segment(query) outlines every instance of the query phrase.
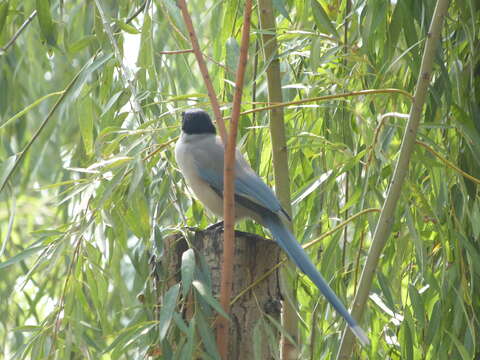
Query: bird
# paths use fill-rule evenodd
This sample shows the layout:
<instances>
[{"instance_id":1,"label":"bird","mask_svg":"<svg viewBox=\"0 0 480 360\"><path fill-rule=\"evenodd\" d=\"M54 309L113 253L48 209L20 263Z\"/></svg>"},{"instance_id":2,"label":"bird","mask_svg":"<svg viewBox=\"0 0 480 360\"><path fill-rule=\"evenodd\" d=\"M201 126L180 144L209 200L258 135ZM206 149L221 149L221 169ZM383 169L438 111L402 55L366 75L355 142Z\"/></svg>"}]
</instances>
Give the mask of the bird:
<instances>
[{"instance_id":1,"label":"bird","mask_svg":"<svg viewBox=\"0 0 480 360\"><path fill-rule=\"evenodd\" d=\"M235 155L235 177L234 181L235 221L249 217L269 230L273 238L299 269L309 277L338 313L345 319L351 330L363 345L367 345L369 340L366 334L351 315L311 261L288 227L291 220L290 216L283 208L271 188L267 186L249 165L237 147ZM215 127L208 113L202 109L188 109L182 113L181 133L175 145L175 156L177 164L188 186L192 191L196 198L202 202L206 208L219 217L223 219L223 186L224 164L224 145L221 138L217 136Z\"/></svg>"}]
</instances>

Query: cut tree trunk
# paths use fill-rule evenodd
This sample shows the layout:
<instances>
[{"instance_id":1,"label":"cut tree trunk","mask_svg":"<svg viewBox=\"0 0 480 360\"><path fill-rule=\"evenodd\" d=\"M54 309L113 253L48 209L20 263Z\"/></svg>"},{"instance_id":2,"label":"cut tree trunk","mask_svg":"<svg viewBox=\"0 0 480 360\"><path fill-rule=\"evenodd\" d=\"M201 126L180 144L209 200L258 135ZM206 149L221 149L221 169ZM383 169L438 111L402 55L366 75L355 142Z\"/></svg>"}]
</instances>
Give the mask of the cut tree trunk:
<instances>
[{"instance_id":1,"label":"cut tree trunk","mask_svg":"<svg viewBox=\"0 0 480 360\"><path fill-rule=\"evenodd\" d=\"M244 294L232 305L230 316L232 321L230 328L229 359L234 360L254 359L254 329L257 323L267 314L279 322L281 310L281 299L279 274L275 270L271 275ZM280 250L275 242L253 234L235 231L235 242L234 272L232 290L232 298L236 297L239 293L272 268L280 261ZM202 254L210 268L213 294L217 299L220 289L221 265L223 250L223 229L211 229L213 230L194 231L194 240L191 241L196 253ZM180 281L181 256L189 248L186 241L180 234L167 239L165 248L168 265L168 272L172 281ZM273 359L272 352L265 335L261 347L262 359ZM189 317L187 308L186 318Z\"/></svg>"}]
</instances>

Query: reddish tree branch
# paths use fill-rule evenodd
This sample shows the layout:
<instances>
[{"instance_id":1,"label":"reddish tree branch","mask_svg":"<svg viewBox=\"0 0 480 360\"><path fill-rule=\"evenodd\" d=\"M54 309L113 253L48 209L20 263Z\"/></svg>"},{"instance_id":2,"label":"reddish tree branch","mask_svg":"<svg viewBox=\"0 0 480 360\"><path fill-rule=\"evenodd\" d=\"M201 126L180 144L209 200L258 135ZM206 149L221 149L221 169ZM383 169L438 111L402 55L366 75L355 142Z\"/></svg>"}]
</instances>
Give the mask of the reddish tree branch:
<instances>
[{"instance_id":1,"label":"reddish tree branch","mask_svg":"<svg viewBox=\"0 0 480 360\"><path fill-rule=\"evenodd\" d=\"M239 62L236 73L235 90L233 99L232 114L229 135L226 147L224 162L224 248L220 292L220 302L226 313L229 313L232 284L233 270L234 244L234 227L235 219L234 208L235 204L234 200L235 154L237 134L245 72L247 62L249 43L250 23L252 8L252 0L246 0L244 12L243 26ZM220 317L217 322L217 345L222 359L228 359L229 329L229 323L227 318Z\"/></svg>"},{"instance_id":2,"label":"reddish tree branch","mask_svg":"<svg viewBox=\"0 0 480 360\"><path fill-rule=\"evenodd\" d=\"M227 138L226 128L222 116L219 103L209 75L207 67L201 51L191 18L189 14L185 0L178 0L178 5L180 9L186 26L188 31L193 50L195 55L203 78L206 86L208 95L210 99L213 111L221 137L225 145Z\"/></svg>"}]
</instances>

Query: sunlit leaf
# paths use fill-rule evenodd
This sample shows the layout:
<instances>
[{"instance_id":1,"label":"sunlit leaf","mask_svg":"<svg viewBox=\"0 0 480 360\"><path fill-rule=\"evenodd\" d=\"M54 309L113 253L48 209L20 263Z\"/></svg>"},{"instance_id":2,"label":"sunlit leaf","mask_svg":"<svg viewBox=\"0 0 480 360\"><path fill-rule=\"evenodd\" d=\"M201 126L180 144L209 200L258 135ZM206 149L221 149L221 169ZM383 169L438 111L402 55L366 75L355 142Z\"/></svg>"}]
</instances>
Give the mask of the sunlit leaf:
<instances>
[{"instance_id":1,"label":"sunlit leaf","mask_svg":"<svg viewBox=\"0 0 480 360\"><path fill-rule=\"evenodd\" d=\"M140 31L138 30L133 26L122 21L118 20L117 19L116 23L122 30L130 34L140 34Z\"/></svg>"},{"instance_id":2,"label":"sunlit leaf","mask_svg":"<svg viewBox=\"0 0 480 360\"><path fill-rule=\"evenodd\" d=\"M284 0L273 0L272 3L275 9L283 16L291 22L293 22L292 21L287 10L285 6Z\"/></svg>"},{"instance_id":3,"label":"sunlit leaf","mask_svg":"<svg viewBox=\"0 0 480 360\"><path fill-rule=\"evenodd\" d=\"M320 30L328 33L332 35L337 38L339 38L339 34L333 25L328 15L325 11L321 4L316 0L311 0L310 2L314 18L316 23Z\"/></svg>"},{"instance_id":4,"label":"sunlit leaf","mask_svg":"<svg viewBox=\"0 0 480 360\"><path fill-rule=\"evenodd\" d=\"M176 284L167 291L164 296L162 308L160 312L159 325L159 332L160 342L164 339L168 332L173 315L179 293L180 288L180 284Z\"/></svg>"},{"instance_id":5,"label":"sunlit leaf","mask_svg":"<svg viewBox=\"0 0 480 360\"><path fill-rule=\"evenodd\" d=\"M199 281L195 280L192 283L193 287L197 290L202 299L206 301L211 307L221 315L227 318L229 318L218 302L209 292L204 284Z\"/></svg>"},{"instance_id":6,"label":"sunlit leaf","mask_svg":"<svg viewBox=\"0 0 480 360\"><path fill-rule=\"evenodd\" d=\"M190 289L191 284L193 280L193 278L195 267L195 254L193 249L187 249L182 255L181 273L182 275L182 291L184 298Z\"/></svg>"},{"instance_id":7,"label":"sunlit leaf","mask_svg":"<svg viewBox=\"0 0 480 360\"><path fill-rule=\"evenodd\" d=\"M44 245L39 245L37 246L31 247L26 249L12 257L6 261L2 262L0 262L0 269L2 269L8 267L26 259L40 251L46 248L46 246Z\"/></svg>"}]
</instances>

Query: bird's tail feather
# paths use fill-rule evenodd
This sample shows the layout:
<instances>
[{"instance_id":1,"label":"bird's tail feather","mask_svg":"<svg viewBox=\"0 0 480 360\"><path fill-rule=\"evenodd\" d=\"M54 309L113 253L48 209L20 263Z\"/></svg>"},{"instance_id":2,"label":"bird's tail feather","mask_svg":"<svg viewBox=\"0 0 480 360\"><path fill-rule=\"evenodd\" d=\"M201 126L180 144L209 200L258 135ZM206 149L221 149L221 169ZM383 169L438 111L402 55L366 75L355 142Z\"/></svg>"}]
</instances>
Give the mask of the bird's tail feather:
<instances>
[{"instance_id":1,"label":"bird's tail feather","mask_svg":"<svg viewBox=\"0 0 480 360\"><path fill-rule=\"evenodd\" d=\"M367 345L369 340L365 333L353 318L345 307L315 267L301 246L279 217L268 214L264 216L263 221L264 225L269 229L273 237L296 265L310 278L336 310L347 322L352 331L357 337L363 345Z\"/></svg>"}]
</instances>

